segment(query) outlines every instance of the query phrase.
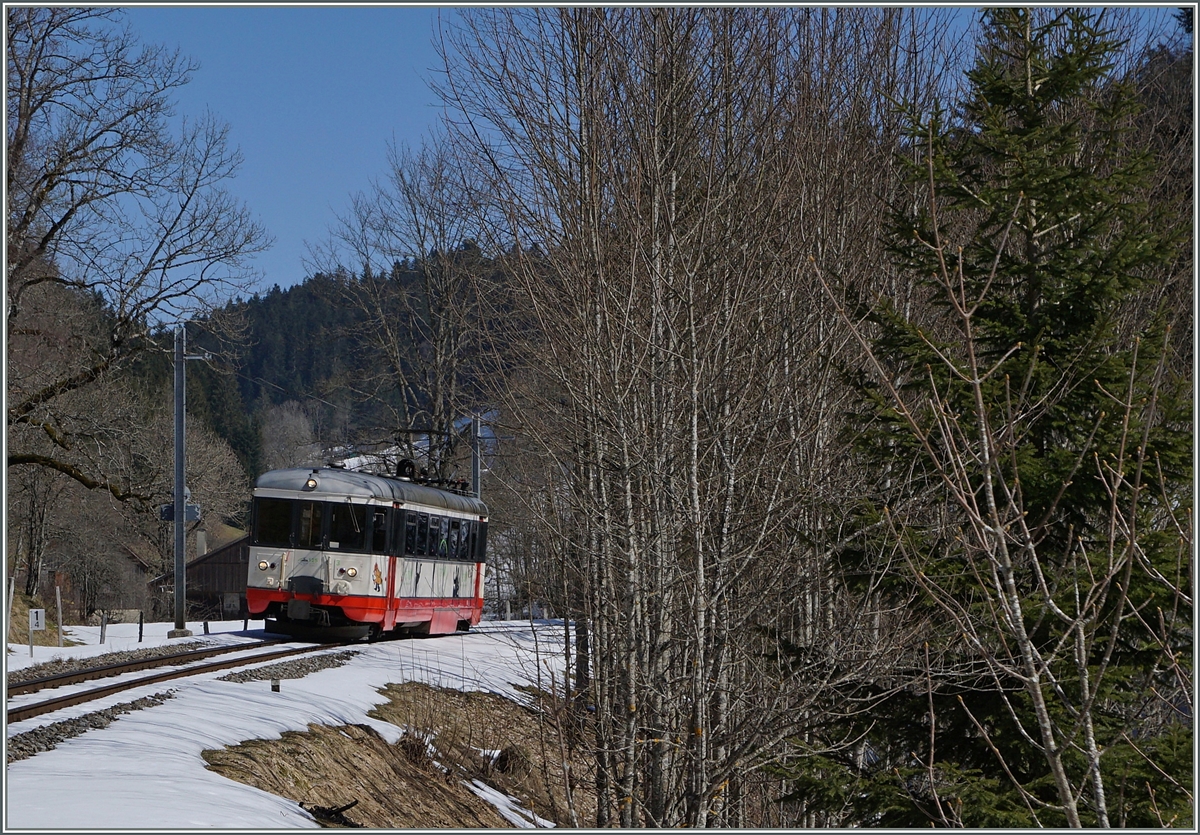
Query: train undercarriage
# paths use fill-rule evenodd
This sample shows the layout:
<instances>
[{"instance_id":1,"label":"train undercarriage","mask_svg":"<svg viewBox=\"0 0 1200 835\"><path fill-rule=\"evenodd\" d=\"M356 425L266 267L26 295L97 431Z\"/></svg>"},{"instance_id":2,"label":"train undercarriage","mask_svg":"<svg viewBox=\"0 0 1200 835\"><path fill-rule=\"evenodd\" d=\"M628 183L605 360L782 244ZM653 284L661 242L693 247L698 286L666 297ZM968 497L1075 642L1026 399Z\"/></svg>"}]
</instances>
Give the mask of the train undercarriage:
<instances>
[{"instance_id":1,"label":"train undercarriage","mask_svg":"<svg viewBox=\"0 0 1200 835\"><path fill-rule=\"evenodd\" d=\"M276 601L269 604L265 612L265 632L284 635L304 641L337 642L365 638L370 642L403 637L423 637L469 631L471 624L469 619L455 618L453 630L447 630L448 621L435 633L431 632L432 620L397 621L392 629L385 631L381 623L352 620L347 617L340 607L315 605L303 600L292 599L287 601Z\"/></svg>"}]
</instances>

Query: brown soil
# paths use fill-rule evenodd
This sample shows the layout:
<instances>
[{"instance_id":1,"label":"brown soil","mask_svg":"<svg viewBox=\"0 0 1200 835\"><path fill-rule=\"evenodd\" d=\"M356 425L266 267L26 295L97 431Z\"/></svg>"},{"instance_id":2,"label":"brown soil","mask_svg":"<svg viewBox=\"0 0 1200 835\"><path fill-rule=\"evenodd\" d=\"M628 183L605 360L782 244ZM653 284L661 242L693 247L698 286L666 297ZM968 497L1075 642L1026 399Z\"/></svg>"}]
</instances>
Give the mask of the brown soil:
<instances>
[{"instance_id":1,"label":"brown soil","mask_svg":"<svg viewBox=\"0 0 1200 835\"><path fill-rule=\"evenodd\" d=\"M391 746L370 727L357 725L334 728L312 724L305 732L286 732L280 740L251 740L226 749L203 752L210 769L230 778L298 802L325 826L359 826L373 828L507 828L513 826L489 803L472 793L463 781L478 780L516 799L518 805L562 826L587 825L594 820L595 801L582 750L576 750L571 758L571 796L577 816L571 821L563 763L562 746L553 711L536 712L495 694L458 692L412 683L388 686L383 692L390 698L371 715L406 729L406 736Z\"/></svg>"}]
</instances>

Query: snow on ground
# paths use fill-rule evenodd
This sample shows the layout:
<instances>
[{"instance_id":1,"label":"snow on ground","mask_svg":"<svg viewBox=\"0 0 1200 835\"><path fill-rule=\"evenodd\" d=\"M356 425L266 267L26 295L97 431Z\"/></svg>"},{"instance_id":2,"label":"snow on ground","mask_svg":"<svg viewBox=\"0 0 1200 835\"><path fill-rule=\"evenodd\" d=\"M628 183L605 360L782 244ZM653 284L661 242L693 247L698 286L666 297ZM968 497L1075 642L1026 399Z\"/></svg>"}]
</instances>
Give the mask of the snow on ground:
<instances>
[{"instance_id":1,"label":"snow on ground","mask_svg":"<svg viewBox=\"0 0 1200 835\"><path fill-rule=\"evenodd\" d=\"M7 725L6 738L57 721L168 690L174 695L159 706L123 714L113 724L60 743L57 748L8 765L4 784L4 831L41 829L57 831L230 828L255 831L319 826L299 805L208 771L199 753L205 749L219 748L251 739L273 739L290 730L305 731L309 724L369 724L391 743L401 738L400 728L366 716L384 697L378 692L389 682L419 681L436 686L518 695L513 685L534 683L562 670L563 622L491 621L461 635L354 645L361 652L347 664L298 679L282 679L279 692L272 692L270 681L242 683L217 681L228 670L144 687L48 715ZM193 638L166 639L173 624L146 624L140 645L135 624L108 625L105 645L99 645L99 627L66 627L66 637L85 642L79 647L34 647L33 663L196 640L217 644L247 643L265 637L260 627L242 631L242 621L209 624L213 634L203 636L203 624L189 624ZM495 804L507 819L524 826L547 825L530 812L513 806L511 799L477 786L472 789ZM29 645L9 644L7 671L30 665ZM28 696L9 701L9 707L40 698Z\"/></svg>"},{"instance_id":2,"label":"snow on ground","mask_svg":"<svg viewBox=\"0 0 1200 835\"><path fill-rule=\"evenodd\" d=\"M492 787L478 780L472 779L468 786L476 795L494 805L503 817L518 828L554 827L554 823L545 820L528 810L521 808L511 796L503 794Z\"/></svg>"}]
</instances>

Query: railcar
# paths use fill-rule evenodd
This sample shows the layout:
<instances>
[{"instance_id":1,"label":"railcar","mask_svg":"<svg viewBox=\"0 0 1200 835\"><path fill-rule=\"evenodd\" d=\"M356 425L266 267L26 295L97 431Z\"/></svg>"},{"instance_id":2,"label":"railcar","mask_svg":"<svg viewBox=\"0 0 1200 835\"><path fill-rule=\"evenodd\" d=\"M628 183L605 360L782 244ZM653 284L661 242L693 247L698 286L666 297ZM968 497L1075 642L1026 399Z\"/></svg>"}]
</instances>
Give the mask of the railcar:
<instances>
[{"instance_id":1,"label":"railcar","mask_svg":"<svg viewBox=\"0 0 1200 835\"><path fill-rule=\"evenodd\" d=\"M447 490L400 477L396 478L332 468L296 468L270 471L258 477L253 494L246 600L249 613L266 619L266 630L305 639L328 640L407 634L439 635L465 630L478 623L482 612L488 516L485 503L463 491Z\"/></svg>"}]
</instances>

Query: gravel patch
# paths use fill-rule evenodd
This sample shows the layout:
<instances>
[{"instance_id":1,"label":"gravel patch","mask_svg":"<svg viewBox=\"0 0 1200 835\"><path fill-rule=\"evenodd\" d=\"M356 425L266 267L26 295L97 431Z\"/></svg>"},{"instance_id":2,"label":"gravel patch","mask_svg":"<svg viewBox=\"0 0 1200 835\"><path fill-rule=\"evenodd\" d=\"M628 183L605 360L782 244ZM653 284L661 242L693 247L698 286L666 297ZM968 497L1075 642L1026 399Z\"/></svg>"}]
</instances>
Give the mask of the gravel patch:
<instances>
[{"instance_id":1,"label":"gravel patch","mask_svg":"<svg viewBox=\"0 0 1200 835\"><path fill-rule=\"evenodd\" d=\"M24 759L54 748L61 742L80 735L90 730L107 727L122 714L161 704L173 695L170 691L145 697L71 719L49 724L27 732L13 735L7 739L7 764Z\"/></svg>"},{"instance_id":2,"label":"gravel patch","mask_svg":"<svg viewBox=\"0 0 1200 835\"><path fill-rule=\"evenodd\" d=\"M241 683L275 679L298 679L321 670L339 667L347 663L358 654L358 650L348 650L343 652L306 656L249 670L237 670L217 680Z\"/></svg>"},{"instance_id":3,"label":"gravel patch","mask_svg":"<svg viewBox=\"0 0 1200 835\"><path fill-rule=\"evenodd\" d=\"M182 652L209 647L213 645L199 640L182 643L157 646L134 650L109 653L97 656L74 658L54 658L47 662L11 671L7 676L7 682L11 685L49 676L65 674L107 665L164 657Z\"/></svg>"}]
</instances>

